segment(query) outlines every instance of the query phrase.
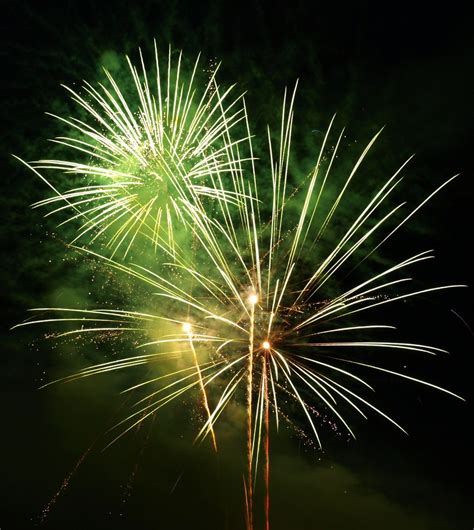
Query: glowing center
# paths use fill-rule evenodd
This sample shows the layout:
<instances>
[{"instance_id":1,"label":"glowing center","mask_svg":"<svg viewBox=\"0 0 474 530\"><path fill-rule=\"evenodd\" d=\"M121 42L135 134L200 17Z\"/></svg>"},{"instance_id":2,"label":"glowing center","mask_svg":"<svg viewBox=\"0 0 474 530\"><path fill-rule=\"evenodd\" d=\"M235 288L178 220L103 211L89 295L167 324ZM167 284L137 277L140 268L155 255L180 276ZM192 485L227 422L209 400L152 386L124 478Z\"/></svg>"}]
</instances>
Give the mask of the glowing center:
<instances>
[{"instance_id":1,"label":"glowing center","mask_svg":"<svg viewBox=\"0 0 474 530\"><path fill-rule=\"evenodd\" d=\"M249 304L252 305L256 305L258 301L258 296L255 294L251 294L248 299Z\"/></svg>"},{"instance_id":2,"label":"glowing center","mask_svg":"<svg viewBox=\"0 0 474 530\"><path fill-rule=\"evenodd\" d=\"M185 322L184 324L183 322L182 328L185 333L190 333L192 329L192 327L190 323L189 322Z\"/></svg>"},{"instance_id":3,"label":"glowing center","mask_svg":"<svg viewBox=\"0 0 474 530\"><path fill-rule=\"evenodd\" d=\"M266 350L269 350L270 348L271 347L269 342L268 341L264 341L262 344L262 348Z\"/></svg>"}]
</instances>

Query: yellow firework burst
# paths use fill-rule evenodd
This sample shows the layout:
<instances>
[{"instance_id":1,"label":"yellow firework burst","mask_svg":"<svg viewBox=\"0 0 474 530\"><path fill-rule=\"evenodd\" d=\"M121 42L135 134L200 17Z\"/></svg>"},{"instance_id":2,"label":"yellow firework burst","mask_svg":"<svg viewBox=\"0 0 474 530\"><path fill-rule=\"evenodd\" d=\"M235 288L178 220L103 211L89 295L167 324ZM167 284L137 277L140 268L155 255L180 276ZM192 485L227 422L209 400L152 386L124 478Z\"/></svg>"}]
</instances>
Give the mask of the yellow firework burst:
<instances>
[{"instance_id":1,"label":"yellow firework burst","mask_svg":"<svg viewBox=\"0 0 474 530\"><path fill-rule=\"evenodd\" d=\"M424 294L460 286L445 285L422 289L408 289L411 279L404 273L414 265L432 258L431 251L421 251L388 266L378 265L378 271L328 297L322 295L324 285L341 276L348 271L368 259L434 195L453 179L446 181L412 209L406 210L403 202L394 206L391 201L400 183L405 163L373 193L359 211L353 207L353 218L323 255L313 252L325 238L364 159L378 137L377 133L362 151L328 205L324 195L339 154L342 132L329 149L333 120L328 127L313 169L301 185L289 183L290 151L295 91L285 94L279 140L276 148L268 131L271 185L271 208L267 219L259 199L257 171L250 142L248 175L242 176L243 158L235 157L237 170L229 193L221 179L214 180L212 195L216 205L212 216L205 213L202 201L188 200L185 226L191 232L196 250L192 261L179 249L173 249L173 260L153 271L138 264L126 264L87 248L86 253L144 285L160 299L161 312L140 312L123 309L87 309L45 308L34 310L41 315L20 325L65 321L78 322L78 327L61 334L66 335L115 332L143 334L135 355L88 367L65 379L71 380L141 365L167 362L171 369L130 386L126 391L144 390L135 411L119 423L119 437L172 401L194 389L206 414L196 440L210 436L217 449L215 424L232 399L239 399L246 412L247 462L245 485L248 529L253 527L253 493L262 450L264 458L266 524L269 528L270 418L272 413L278 429L285 403L290 399L299 405L317 444L321 445L317 419L319 408L330 412L352 437L354 433L346 413L350 410L365 418L370 411L380 415L400 429L401 425L373 402L371 385L359 374L362 369L389 374L457 396L450 391L422 379L364 361L359 354L367 349L386 349L435 355L444 351L431 345L360 337L395 327L380 320L381 308ZM371 320L353 321L364 314L371 314Z\"/></svg>"}]
</instances>

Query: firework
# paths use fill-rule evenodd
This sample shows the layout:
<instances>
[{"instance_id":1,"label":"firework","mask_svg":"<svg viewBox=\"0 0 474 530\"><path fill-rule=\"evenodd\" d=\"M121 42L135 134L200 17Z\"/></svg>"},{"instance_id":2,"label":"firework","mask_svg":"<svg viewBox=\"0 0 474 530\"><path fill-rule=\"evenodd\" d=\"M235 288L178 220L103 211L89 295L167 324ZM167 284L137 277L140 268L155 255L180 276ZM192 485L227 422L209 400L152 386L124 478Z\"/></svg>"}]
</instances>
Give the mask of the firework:
<instances>
[{"instance_id":1,"label":"firework","mask_svg":"<svg viewBox=\"0 0 474 530\"><path fill-rule=\"evenodd\" d=\"M66 87L78 109L79 117L66 118L50 114L70 128L70 134L52 140L70 150L67 160L43 159L26 164L55 192L53 196L35 203L34 207L53 206L46 215L67 214L61 224L76 223L79 227L73 241L90 244L101 241L103 249L110 248L113 255L121 248L124 258L142 236L156 250L172 251L176 245L175 236L186 224L186 212L192 204L204 216L210 202L218 198L221 204L238 200L240 184L238 146L247 137L232 139L231 132L245 117L241 95L233 97L233 86L222 91L216 80L218 66L210 71L205 84L196 86L196 78L201 73L199 55L189 77L183 73L181 51L178 56L169 49L167 63L164 68L155 42L155 70L152 75L147 70L140 50L140 69L127 58L133 92L128 96L108 71L104 70L108 82L96 88L85 81L80 91ZM65 190L63 182L76 179L77 186ZM44 172L51 172L53 177L45 178Z\"/></svg>"},{"instance_id":2,"label":"firework","mask_svg":"<svg viewBox=\"0 0 474 530\"><path fill-rule=\"evenodd\" d=\"M214 153L195 175L211 179L212 187L205 189L193 184L193 173L179 170L181 161L174 167L168 182L179 182L173 190L185 189L180 208L186 204L186 213L179 214L179 220L192 237L194 252L192 258L175 247L168 224L166 238L156 229L148 236L174 258L152 269L104 255L101 248L91 249L95 235L81 251L142 285L160 299L160 310L39 308L34 311L40 315L22 324L77 322L77 327L59 334L87 336L91 333L133 333L139 335L138 354L91 366L61 380L71 380L158 362L167 367L164 372L134 384L124 392L141 391L135 410L117 425L118 432L111 443L177 398L194 391L206 414L195 440L202 441L209 435L217 451L215 424L233 399L239 400L246 412L247 469L244 478L247 528L253 528L253 497L262 451L266 528L270 525L270 414L278 429L288 398L298 404L317 445L322 446L316 419L318 409L329 411L351 436L355 437L346 409L366 418L367 411L375 412L405 432L400 424L380 408L367 393L375 389L360 375L361 369L383 372L459 397L450 391L429 382L367 361L360 354L367 349L405 350L435 355L444 351L426 344L366 338L368 334L395 329L388 323L379 321L381 307L432 292L460 286L445 285L422 289L408 289L411 280L404 271L433 257L430 251L422 251L388 266L378 265L377 272L351 283L351 272L367 260L435 194L453 179L446 181L413 209L392 202L407 162L381 185L339 234L330 231L342 202L348 197L350 185L379 134L366 145L330 201L325 198L341 148L342 131L332 142L334 118L327 129L313 169L301 183L293 184L289 178L295 90L284 97L279 141L276 145L268 128L269 172L255 163L244 103L243 116L228 118L226 110L219 114L215 135L206 135L206 151L227 155L224 163ZM181 94L186 92L176 79L173 104L170 103L169 74L166 119L160 123L163 103L160 95L158 115L147 85L143 87L134 73L142 107L149 110L140 116L140 126L128 128L127 146L135 153L162 148L160 142L176 139L179 149L189 115L190 87L182 104ZM111 237L113 247L120 247L119 236L150 226L157 217L150 206L133 208L129 206L112 208L121 224L118 237ZM102 185L64 193L42 202L67 201L67 207L79 208L86 193L112 201ZM242 119L248 131L241 143L243 156L232 141L213 152L212 142L220 143L236 119ZM47 166L104 177L106 167L91 164L86 167L57 162L36 164L36 169ZM100 140L101 149L117 154L124 150L124 138L113 129ZM271 208L259 199L260 173L271 177ZM339 276L350 285L327 297L322 293ZM80 236L90 232L95 207L86 211L88 220ZM213 207L210 216L200 195L212 195ZM117 127L128 114L125 102L121 100ZM229 190L219 173L232 169ZM178 204L171 191L165 200ZM108 222L99 215L93 226ZM371 320L354 320L368 313ZM91 89L90 94L100 103L99 95ZM144 178L139 186L148 187L150 182ZM331 245L324 244L330 232ZM217 96L220 108L223 97Z\"/></svg>"}]
</instances>

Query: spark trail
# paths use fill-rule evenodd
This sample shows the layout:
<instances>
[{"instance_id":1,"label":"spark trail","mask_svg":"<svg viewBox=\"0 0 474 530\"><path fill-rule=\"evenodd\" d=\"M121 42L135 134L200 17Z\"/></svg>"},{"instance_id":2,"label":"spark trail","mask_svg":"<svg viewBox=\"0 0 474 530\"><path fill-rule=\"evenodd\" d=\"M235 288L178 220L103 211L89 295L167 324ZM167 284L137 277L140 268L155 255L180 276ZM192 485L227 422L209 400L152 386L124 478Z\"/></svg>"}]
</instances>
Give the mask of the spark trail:
<instances>
[{"instance_id":1,"label":"spark trail","mask_svg":"<svg viewBox=\"0 0 474 530\"><path fill-rule=\"evenodd\" d=\"M45 523L52 509L56 503L59 498L69 486L71 480L86 458L92 449L95 444L95 440L84 452L80 457L70 472L66 476L61 484L61 485L42 511L39 520L39 524L42 525Z\"/></svg>"},{"instance_id":2,"label":"spark trail","mask_svg":"<svg viewBox=\"0 0 474 530\"><path fill-rule=\"evenodd\" d=\"M208 402L207 394L204 385L201 371L198 359L194 345L193 340L192 327L190 323L187 322L183 324L183 331L188 334L189 340L190 348L192 352L197 375L198 376L201 393L202 393L203 405L207 414L208 420L211 416L211 413ZM211 425L211 432L213 447L217 453L217 443L215 434L214 430Z\"/></svg>"}]
</instances>

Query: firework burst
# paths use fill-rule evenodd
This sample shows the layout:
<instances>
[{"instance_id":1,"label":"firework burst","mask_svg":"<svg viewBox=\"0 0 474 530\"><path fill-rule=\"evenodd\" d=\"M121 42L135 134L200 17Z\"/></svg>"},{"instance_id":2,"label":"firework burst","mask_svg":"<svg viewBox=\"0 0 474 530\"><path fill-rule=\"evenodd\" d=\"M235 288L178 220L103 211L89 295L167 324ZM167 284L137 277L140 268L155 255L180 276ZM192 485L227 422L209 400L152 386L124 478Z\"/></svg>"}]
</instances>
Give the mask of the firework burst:
<instances>
[{"instance_id":1,"label":"firework burst","mask_svg":"<svg viewBox=\"0 0 474 530\"><path fill-rule=\"evenodd\" d=\"M104 178L111 171L120 183L89 185L48 199L41 204L67 201L60 209L86 207L81 237L91 234L88 248L80 251L137 281L158 297L160 310L40 308L32 319L22 324L77 322L77 326L58 335L89 335L93 333L132 333L140 335L137 354L84 368L64 381L140 366L166 363L166 370L126 388L125 392L140 391L135 410L117 425L118 432L111 443L171 402L191 391L197 396L205 417L195 439L200 441L210 436L217 451L216 423L231 401L239 401L246 412L247 467L244 480L247 528L253 528L254 490L263 452L266 529L270 523L270 416L274 417L276 428L285 417L285 404L290 398L299 406L317 445L322 446L316 413L323 408L355 438L347 411L367 418L367 412L377 413L401 430L401 425L372 401L373 386L360 374L362 370L382 372L441 391L459 398L456 394L422 379L366 361L362 353L368 349L386 349L435 355L444 351L430 345L372 338L374 334L395 328L380 318L382 308L423 294L460 286L446 285L411 290L406 270L433 257L431 251L423 251L378 268L376 273L356 281L350 273L368 259L434 195L453 179L446 181L414 208L407 210L405 203L393 204L407 162L381 185L337 237L332 235L329 250L320 251L351 184L379 133L364 148L330 202L324 198L339 155L343 131L333 140L333 119L324 137L314 167L301 184L291 184L289 176L295 90L284 97L279 141L275 144L268 129L269 172L256 165L245 108L229 117L235 101L222 111L224 96L207 88L190 124L191 84L179 84L179 61L174 91L170 87L169 58L166 104L159 93L158 106L131 66L142 108L138 123L115 86L118 105L113 111L114 96L104 97L91 88L88 93L114 121L107 136L88 131L104 152L99 157L96 143L87 145L95 162L105 155L107 164L86 166L60 161L38 162L36 169L48 167ZM138 232L155 226L147 235L171 258L154 269L120 261L91 248L93 228L103 232L115 223L121 224L110 240L115 250L131 235L127 250ZM173 208L182 226L191 234L195 253L191 259L174 244L170 223L163 238L157 212L160 193ZM271 177L271 205L260 202L258 190L261 172ZM142 164L144 178L128 171L118 174L120 165L127 156ZM248 133L243 140L232 142L228 131L238 119L244 122ZM348 286L335 293L325 297L324 289L337 278L344 278ZM159 164L169 186L157 192L153 164ZM133 191L137 185L157 199L148 204ZM100 121L100 115L77 94L76 100ZM201 178L209 179L209 188L195 184ZM207 211L203 195L212 199L213 207ZM215 114L219 117L207 128L203 125ZM204 155L194 166L192 161L195 154ZM216 99L212 112L206 100ZM232 176L228 181L220 177L223 172ZM355 320L368 313L371 319Z\"/></svg>"},{"instance_id":2,"label":"firework burst","mask_svg":"<svg viewBox=\"0 0 474 530\"><path fill-rule=\"evenodd\" d=\"M134 91L128 96L108 71L104 70L108 83L95 87L85 81L80 92L64 86L85 118L67 118L50 114L71 129L70 135L58 137L52 141L72 151L65 160L44 159L27 164L55 192L53 196L35 203L34 207L52 206L47 215L68 214L62 225L77 221L80 229L72 242L83 241L89 245L99 240L112 250L112 255L122 248L124 258L129 253L138 236L144 236L155 249L175 248L175 236L186 224L186 212L192 204L203 216L213 200L236 202L241 184L238 145L247 138L232 139L231 130L245 118L242 96L233 97L233 86L222 91L215 79L219 66L210 71L204 86L196 85L196 77L201 76L199 55L189 77L182 70L182 53L174 54L170 47L165 67L160 62L158 51L155 43L155 71L151 74L147 71L141 51L139 69L126 57ZM77 186L65 190L61 180L69 181L78 178ZM57 177L45 179L44 170L63 175L56 186Z\"/></svg>"}]
</instances>

